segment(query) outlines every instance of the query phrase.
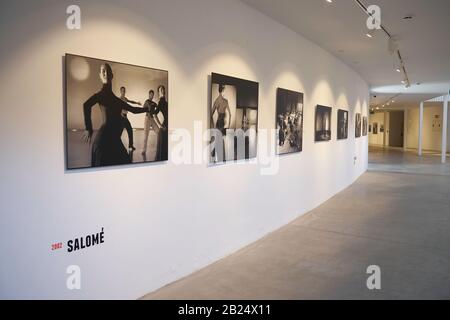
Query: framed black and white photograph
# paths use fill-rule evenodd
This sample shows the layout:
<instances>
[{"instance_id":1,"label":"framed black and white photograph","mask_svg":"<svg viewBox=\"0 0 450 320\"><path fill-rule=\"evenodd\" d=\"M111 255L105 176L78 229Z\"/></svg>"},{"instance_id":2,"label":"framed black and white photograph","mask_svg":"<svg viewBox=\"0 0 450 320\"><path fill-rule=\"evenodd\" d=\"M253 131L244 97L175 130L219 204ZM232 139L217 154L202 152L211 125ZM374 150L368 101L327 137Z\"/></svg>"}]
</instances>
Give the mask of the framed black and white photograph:
<instances>
[{"instance_id":1,"label":"framed black and white photograph","mask_svg":"<svg viewBox=\"0 0 450 320\"><path fill-rule=\"evenodd\" d=\"M337 131L337 139L340 140L347 139L348 137L348 111L339 109L338 112Z\"/></svg>"},{"instance_id":2,"label":"framed black and white photograph","mask_svg":"<svg viewBox=\"0 0 450 320\"><path fill-rule=\"evenodd\" d=\"M384 124L380 124L379 127L379 129L380 133L384 133Z\"/></svg>"},{"instance_id":3,"label":"framed black and white photograph","mask_svg":"<svg viewBox=\"0 0 450 320\"><path fill-rule=\"evenodd\" d=\"M168 75L167 71L69 54L65 55L65 89L66 168L71 169L99 167L160 161L168 161Z\"/></svg>"},{"instance_id":4,"label":"framed black and white photograph","mask_svg":"<svg viewBox=\"0 0 450 320\"><path fill-rule=\"evenodd\" d=\"M219 74L213 73L211 76L211 97L209 113L209 128L211 132L210 153L210 159L212 163L219 163L255 158L257 154L258 113L259 101L259 83Z\"/></svg>"},{"instance_id":5,"label":"framed black and white photograph","mask_svg":"<svg viewBox=\"0 0 450 320\"><path fill-rule=\"evenodd\" d=\"M332 108L325 106L317 105L316 109L315 118L315 141L317 142L326 141L330 141L332 132L331 129L331 120Z\"/></svg>"},{"instance_id":6,"label":"framed black and white photograph","mask_svg":"<svg viewBox=\"0 0 450 320\"><path fill-rule=\"evenodd\" d=\"M356 113L355 120L355 137L357 138L361 137L362 124L361 121L361 115L360 113Z\"/></svg>"},{"instance_id":7,"label":"framed black and white photograph","mask_svg":"<svg viewBox=\"0 0 450 320\"><path fill-rule=\"evenodd\" d=\"M378 123L374 122L376 123L373 123L373 134L376 135L378 134Z\"/></svg>"},{"instance_id":8,"label":"framed black and white photograph","mask_svg":"<svg viewBox=\"0 0 450 320\"><path fill-rule=\"evenodd\" d=\"M368 119L365 115L363 118L362 131L363 136L367 136L368 132Z\"/></svg>"},{"instance_id":9,"label":"framed black and white photograph","mask_svg":"<svg viewBox=\"0 0 450 320\"><path fill-rule=\"evenodd\" d=\"M369 128L368 129L369 133L372 133L372 126L373 125L369 124Z\"/></svg>"},{"instance_id":10,"label":"framed black and white photograph","mask_svg":"<svg viewBox=\"0 0 450 320\"><path fill-rule=\"evenodd\" d=\"M276 125L278 134L277 137L277 154L279 155L300 152L302 151L303 143L303 109L304 105L303 98L303 93L279 88L277 90Z\"/></svg>"}]
</instances>

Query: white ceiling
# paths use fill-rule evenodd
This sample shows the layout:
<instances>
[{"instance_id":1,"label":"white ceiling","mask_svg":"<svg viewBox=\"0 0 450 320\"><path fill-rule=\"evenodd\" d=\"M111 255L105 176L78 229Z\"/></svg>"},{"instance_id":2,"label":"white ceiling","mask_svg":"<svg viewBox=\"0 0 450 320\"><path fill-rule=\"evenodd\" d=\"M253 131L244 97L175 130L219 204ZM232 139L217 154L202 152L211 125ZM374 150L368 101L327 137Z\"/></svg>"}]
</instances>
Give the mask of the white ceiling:
<instances>
[{"instance_id":1,"label":"white ceiling","mask_svg":"<svg viewBox=\"0 0 450 320\"><path fill-rule=\"evenodd\" d=\"M394 65L398 60L391 56L388 50L388 39L384 32L378 31L372 39L366 37L367 29L366 24L367 16L354 0L334 0L331 4L324 0L241 0L244 2L317 44L333 54L359 73L371 86L371 105L381 105L396 95L395 102L390 106L395 108L417 106L419 102L448 92L450 88L450 20L448 16L450 12L450 0L361 0L365 6L374 5L380 6L382 15L381 22L392 35L398 39L399 48L403 57L408 75L412 86L406 90L401 83L403 75L395 71ZM406 21L402 18L411 14L414 18Z\"/></svg>"}]
</instances>

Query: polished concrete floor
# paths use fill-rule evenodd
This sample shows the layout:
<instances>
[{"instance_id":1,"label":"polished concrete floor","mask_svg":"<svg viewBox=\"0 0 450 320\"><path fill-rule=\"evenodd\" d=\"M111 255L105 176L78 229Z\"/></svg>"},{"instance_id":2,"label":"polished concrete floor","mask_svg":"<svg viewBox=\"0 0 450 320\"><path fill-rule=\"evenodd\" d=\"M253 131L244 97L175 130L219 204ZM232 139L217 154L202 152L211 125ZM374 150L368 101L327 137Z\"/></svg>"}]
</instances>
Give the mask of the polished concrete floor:
<instances>
[{"instance_id":1,"label":"polished concrete floor","mask_svg":"<svg viewBox=\"0 0 450 320\"><path fill-rule=\"evenodd\" d=\"M421 157L417 156L417 150L409 150L405 152L401 149L376 147L370 147L369 170L374 171L407 173L420 174L443 175L450 176L450 155L449 155L447 164L441 164L441 153L437 152L430 152L424 151L424 156Z\"/></svg>"},{"instance_id":2,"label":"polished concrete floor","mask_svg":"<svg viewBox=\"0 0 450 320\"><path fill-rule=\"evenodd\" d=\"M370 170L353 185L316 209L277 231L232 255L204 269L144 297L144 299L450 299L450 178L433 155L419 159L412 154L406 154L393 150L370 150ZM369 276L366 272L369 265L378 265L381 269L381 290L370 291L365 282ZM411 166L411 173L402 172L404 165ZM422 164L431 165L426 170L420 169ZM389 172L382 171L383 165L389 166ZM420 172L414 172L415 165Z\"/></svg>"}]
</instances>

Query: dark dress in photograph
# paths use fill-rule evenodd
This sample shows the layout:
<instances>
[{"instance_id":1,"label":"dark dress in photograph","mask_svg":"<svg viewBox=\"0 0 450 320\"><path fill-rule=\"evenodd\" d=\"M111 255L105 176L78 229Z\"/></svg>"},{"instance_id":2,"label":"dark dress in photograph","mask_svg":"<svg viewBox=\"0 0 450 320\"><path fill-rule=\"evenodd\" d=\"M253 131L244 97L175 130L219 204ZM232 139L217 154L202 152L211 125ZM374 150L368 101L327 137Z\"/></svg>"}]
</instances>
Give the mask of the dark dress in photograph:
<instances>
[{"instance_id":1,"label":"dark dress in photograph","mask_svg":"<svg viewBox=\"0 0 450 320\"><path fill-rule=\"evenodd\" d=\"M98 131L93 143L92 148L91 166L95 167L125 164L132 163L127 151L121 140L122 133L124 129L122 114L122 110L126 110L136 114L139 113L145 113L149 109L132 107L113 94L111 85L105 84L100 91L88 99L84 104L84 117L86 129L92 137L93 129L91 115L92 107L98 103L102 113L103 123Z\"/></svg>"},{"instance_id":2,"label":"dark dress in photograph","mask_svg":"<svg viewBox=\"0 0 450 320\"><path fill-rule=\"evenodd\" d=\"M162 113L164 119L162 123L162 129L161 129L158 141L157 153L156 160L159 161L164 161L168 160L168 105L167 101L165 97L161 97L158 103L158 105L155 111L155 115Z\"/></svg>"}]
</instances>

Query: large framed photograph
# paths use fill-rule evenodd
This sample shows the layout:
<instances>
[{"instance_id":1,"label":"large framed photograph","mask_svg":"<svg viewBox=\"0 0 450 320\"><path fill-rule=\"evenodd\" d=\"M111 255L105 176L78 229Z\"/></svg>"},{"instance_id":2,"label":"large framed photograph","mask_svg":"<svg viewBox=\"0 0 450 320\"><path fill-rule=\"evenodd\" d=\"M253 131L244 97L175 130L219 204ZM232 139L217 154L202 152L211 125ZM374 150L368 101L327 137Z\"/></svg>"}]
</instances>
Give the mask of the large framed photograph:
<instances>
[{"instance_id":1,"label":"large framed photograph","mask_svg":"<svg viewBox=\"0 0 450 320\"><path fill-rule=\"evenodd\" d=\"M65 100L66 160L67 169L89 168L159 161L168 161L168 129L169 123L168 112L168 71L150 68L69 54L65 55L65 85L66 89Z\"/></svg>"},{"instance_id":2,"label":"large framed photograph","mask_svg":"<svg viewBox=\"0 0 450 320\"><path fill-rule=\"evenodd\" d=\"M316 109L315 118L315 141L317 142L326 141L330 141L332 132L331 129L331 120L332 108L325 106L317 105Z\"/></svg>"},{"instance_id":3,"label":"large framed photograph","mask_svg":"<svg viewBox=\"0 0 450 320\"><path fill-rule=\"evenodd\" d=\"M211 78L211 98L209 112L209 128L211 133L210 150L210 161L213 163L220 163L239 160L255 158L257 154L258 113L259 101L259 83L219 74L212 73Z\"/></svg>"},{"instance_id":4,"label":"large framed photograph","mask_svg":"<svg viewBox=\"0 0 450 320\"><path fill-rule=\"evenodd\" d=\"M304 105L303 98L303 93L288 90L280 88L277 89L276 125L278 134L277 137L277 154L279 155L300 152L302 151L303 139L303 109Z\"/></svg>"},{"instance_id":5,"label":"large framed photograph","mask_svg":"<svg viewBox=\"0 0 450 320\"><path fill-rule=\"evenodd\" d=\"M365 115L363 118L362 132L363 130L363 136L367 136L368 134L368 119Z\"/></svg>"},{"instance_id":6,"label":"large framed photograph","mask_svg":"<svg viewBox=\"0 0 450 320\"><path fill-rule=\"evenodd\" d=\"M360 113L356 113L355 122L355 137L357 138L361 137L361 128L362 130L361 124L362 126L361 119L361 115Z\"/></svg>"},{"instance_id":7,"label":"large framed photograph","mask_svg":"<svg viewBox=\"0 0 450 320\"><path fill-rule=\"evenodd\" d=\"M339 109L338 112L337 131L337 139L339 140L343 140L348 138L348 111Z\"/></svg>"}]
</instances>

